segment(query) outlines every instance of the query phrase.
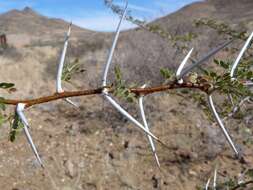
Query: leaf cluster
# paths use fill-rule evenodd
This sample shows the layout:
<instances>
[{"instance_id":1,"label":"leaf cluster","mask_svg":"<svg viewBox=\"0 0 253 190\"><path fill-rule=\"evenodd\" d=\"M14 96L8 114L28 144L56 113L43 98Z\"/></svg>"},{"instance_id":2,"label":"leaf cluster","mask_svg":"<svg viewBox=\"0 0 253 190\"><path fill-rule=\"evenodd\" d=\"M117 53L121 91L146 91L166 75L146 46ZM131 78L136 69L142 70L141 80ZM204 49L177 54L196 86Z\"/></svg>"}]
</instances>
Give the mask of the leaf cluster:
<instances>
[{"instance_id":1,"label":"leaf cluster","mask_svg":"<svg viewBox=\"0 0 253 190\"><path fill-rule=\"evenodd\" d=\"M82 73L86 70L81 68L81 64L79 63L79 59L75 59L72 63L66 64L64 65L62 75L62 81L69 82L70 82L73 76L78 73Z\"/></svg>"},{"instance_id":2,"label":"leaf cluster","mask_svg":"<svg viewBox=\"0 0 253 190\"><path fill-rule=\"evenodd\" d=\"M114 70L115 76L114 91L114 95L117 97L124 99L129 102L131 103L135 101L136 99L136 95L130 91L126 84L126 83L122 78L122 73L119 66L115 66ZM133 85L130 86L133 87Z\"/></svg>"},{"instance_id":3,"label":"leaf cluster","mask_svg":"<svg viewBox=\"0 0 253 190\"><path fill-rule=\"evenodd\" d=\"M195 20L194 23L196 27L204 26L208 26L208 27L213 29L219 33L220 34L224 34L228 35L233 38L238 39L246 40L247 36L246 35L246 31L239 31L232 29L228 24L209 18L202 18Z\"/></svg>"},{"instance_id":4,"label":"leaf cluster","mask_svg":"<svg viewBox=\"0 0 253 190\"><path fill-rule=\"evenodd\" d=\"M3 103L2 102L4 101L1 101L2 100L4 100L4 98L2 97L0 97L0 121L0 126L1 126L9 119L6 119L6 115L4 113L6 109L6 105ZM11 92L14 88L15 85L13 83L9 83L4 82L0 83L0 89L7 90L9 92Z\"/></svg>"},{"instance_id":5,"label":"leaf cluster","mask_svg":"<svg viewBox=\"0 0 253 190\"><path fill-rule=\"evenodd\" d=\"M14 116L13 116L9 119L11 122L11 127L10 131L9 136L10 141L13 142L16 140L16 137L21 131L24 127L24 125L21 121L16 112Z\"/></svg>"},{"instance_id":6,"label":"leaf cluster","mask_svg":"<svg viewBox=\"0 0 253 190\"><path fill-rule=\"evenodd\" d=\"M172 69L166 68L161 68L160 71L160 73L165 80L168 81L172 80L175 76L174 71L170 70Z\"/></svg>"}]
</instances>

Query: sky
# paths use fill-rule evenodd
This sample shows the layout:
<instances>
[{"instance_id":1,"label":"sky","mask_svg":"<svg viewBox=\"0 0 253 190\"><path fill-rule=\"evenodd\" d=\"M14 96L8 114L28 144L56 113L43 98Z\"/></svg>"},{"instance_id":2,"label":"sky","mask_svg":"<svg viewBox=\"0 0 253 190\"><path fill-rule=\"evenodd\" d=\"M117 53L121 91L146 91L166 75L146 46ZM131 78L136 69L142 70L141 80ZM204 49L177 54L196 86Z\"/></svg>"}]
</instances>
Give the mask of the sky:
<instances>
[{"instance_id":1,"label":"sky","mask_svg":"<svg viewBox=\"0 0 253 190\"><path fill-rule=\"evenodd\" d=\"M21 10L26 6L30 7L41 14L49 17L56 18L61 18L67 21L71 21L75 24L88 29L98 31L111 31L115 30L118 20L118 16L114 14L111 10L106 7L103 0L0 0L0 14L8 11L13 9L17 9ZM128 8L133 16L141 20L150 21L173 12L174 12L180 8L197 0L129 0L129 4ZM127 21L123 22L123 29L129 29L135 26ZM114 0L113 2L118 5L123 6L125 1Z\"/></svg>"}]
</instances>

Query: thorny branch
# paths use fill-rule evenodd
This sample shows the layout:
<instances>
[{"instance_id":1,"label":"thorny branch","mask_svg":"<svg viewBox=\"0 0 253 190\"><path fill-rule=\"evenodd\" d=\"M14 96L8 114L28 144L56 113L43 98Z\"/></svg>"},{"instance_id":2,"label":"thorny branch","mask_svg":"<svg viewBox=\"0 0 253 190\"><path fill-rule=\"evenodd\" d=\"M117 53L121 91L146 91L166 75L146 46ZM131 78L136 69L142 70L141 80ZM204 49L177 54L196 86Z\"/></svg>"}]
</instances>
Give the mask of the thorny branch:
<instances>
[{"instance_id":1,"label":"thorny branch","mask_svg":"<svg viewBox=\"0 0 253 190\"><path fill-rule=\"evenodd\" d=\"M148 135L151 146L158 165L159 167L160 165L156 151L154 146L153 139L166 147L168 146L161 141L161 140L150 132L146 120L142 98L146 95L176 89L188 88L193 89L198 89L206 94L210 105L210 108L228 142L234 151L237 157L240 157L239 153L230 136L222 122L222 120L217 112L212 97L212 93L219 88L215 88L211 82L205 80L201 80L201 76L197 76L194 80L187 78L187 75L195 68L232 43L233 39L230 40L224 43L220 46L212 50L201 59L186 67L185 66L194 48L191 49L182 62L177 70L175 79L170 80L170 82L164 85L149 87L131 88L127 88L128 92L132 93L137 98L139 98L140 104L140 109L144 125L139 122L118 103L114 99L110 94L113 94L117 89L115 86L107 84L107 77L112 62L113 56L117 43L119 37L121 24L126 16L128 3L127 0L118 25L107 61L105 67L104 74L103 74L101 87L93 89L87 89L75 91L64 91L61 83L64 64L66 54L71 30L71 23L65 40L60 62L58 68L56 86L56 92L50 95L32 99L8 99L0 98L0 104L16 105L16 113L18 114L19 118L24 125L24 130L28 141L37 159L43 168L43 164L29 132L28 128L29 126L27 121L23 112L25 108L62 99L75 106L77 106L70 100L67 98L73 97L93 95L103 95L104 98L123 115L136 126ZM253 37L253 32L248 39L232 68L230 74L232 81L237 80L234 75L240 61L250 42ZM241 82L238 80L238 82L245 86L247 82L253 82L251 81ZM216 174L214 180L214 189L216 186Z\"/></svg>"},{"instance_id":2,"label":"thorny branch","mask_svg":"<svg viewBox=\"0 0 253 190\"><path fill-rule=\"evenodd\" d=\"M94 95L102 94L102 93L104 89L108 89L109 94L114 92L114 91L113 87L107 86L103 87L100 87L95 89L91 89L76 91L65 91L61 93L55 93L51 95L32 99L0 99L0 103L6 104L9 105L17 105L18 103L22 103L26 104L26 108L36 105L54 101L71 97ZM158 86L142 88L129 88L130 92L135 94L136 96L145 95L151 94L159 92L163 92L174 89L187 88L191 88L198 89L204 92L208 93L208 89L206 85L207 84L196 84L189 82L185 82L179 85L176 81L172 83L171 84Z\"/></svg>"}]
</instances>

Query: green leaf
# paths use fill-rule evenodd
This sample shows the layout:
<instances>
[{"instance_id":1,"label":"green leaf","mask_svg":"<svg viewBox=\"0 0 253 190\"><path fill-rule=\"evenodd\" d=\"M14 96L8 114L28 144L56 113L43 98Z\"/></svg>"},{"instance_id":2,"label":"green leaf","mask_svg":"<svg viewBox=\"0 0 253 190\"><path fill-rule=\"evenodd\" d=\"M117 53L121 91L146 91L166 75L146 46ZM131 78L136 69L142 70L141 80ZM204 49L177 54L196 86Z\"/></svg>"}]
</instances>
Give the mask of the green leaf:
<instances>
[{"instance_id":1,"label":"green leaf","mask_svg":"<svg viewBox=\"0 0 253 190\"><path fill-rule=\"evenodd\" d=\"M114 70L116 81L118 81L118 82L122 80L122 74L119 66L117 64L114 68Z\"/></svg>"},{"instance_id":2,"label":"green leaf","mask_svg":"<svg viewBox=\"0 0 253 190\"><path fill-rule=\"evenodd\" d=\"M12 122L11 129L9 136L10 141L13 142L15 141L17 135L24 127L23 123L21 122L17 114L15 113L14 117Z\"/></svg>"},{"instance_id":3,"label":"green leaf","mask_svg":"<svg viewBox=\"0 0 253 190\"><path fill-rule=\"evenodd\" d=\"M61 80L66 82L70 82L71 79L73 75L79 73L77 72L81 72L81 73L85 71L85 69L81 69L81 64L80 64L78 59L75 59L72 63L66 64L64 65L63 69L62 76Z\"/></svg>"},{"instance_id":4,"label":"green leaf","mask_svg":"<svg viewBox=\"0 0 253 190\"><path fill-rule=\"evenodd\" d=\"M10 130L9 138L11 142L14 142L16 138L16 130L12 130L11 132Z\"/></svg>"},{"instance_id":5,"label":"green leaf","mask_svg":"<svg viewBox=\"0 0 253 190\"><path fill-rule=\"evenodd\" d=\"M5 117L0 113L0 126L2 126L5 121Z\"/></svg>"},{"instance_id":6,"label":"green leaf","mask_svg":"<svg viewBox=\"0 0 253 190\"><path fill-rule=\"evenodd\" d=\"M13 83L7 83L4 82L0 83L0 88L6 89L11 88L15 86Z\"/></svg>"},{"instance_id":7,"label":"green leaf","mask_svg":"<svg viewBox=\"0 0 253 190\"><path fill-rule=\"evenodd\" d=\"M167 68L162 68L161 67L160 72L163 77L163 78L167 79L171 79L174 73L174 72Z\"/></svg>"},{"instance_id":8,"label":"green leaf","mask_svg":"<svg viewBox=\"0 0 253 190\"><path fill-rule=\"evenodd\" d=\"M253 169L249 169L246 173L246 175L252 178L253 178Z\"/></svg>"},{"instance_id":9,"label":"green leaf","mask_svg":"<svg viewBox=\"0 0 253 190\"><path fill-rule=\"evenodd\" d=\"M5 111L6 109L6 105L4 103L0 103L0 110L1 110Z\"/></svg>"}]
</instances>

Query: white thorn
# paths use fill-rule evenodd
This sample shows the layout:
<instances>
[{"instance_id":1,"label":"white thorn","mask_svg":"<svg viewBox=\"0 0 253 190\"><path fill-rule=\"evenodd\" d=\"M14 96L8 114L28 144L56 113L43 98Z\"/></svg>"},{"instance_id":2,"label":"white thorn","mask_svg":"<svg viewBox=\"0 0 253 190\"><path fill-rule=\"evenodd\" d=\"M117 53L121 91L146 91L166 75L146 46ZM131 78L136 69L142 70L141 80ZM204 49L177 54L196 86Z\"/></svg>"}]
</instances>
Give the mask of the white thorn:
<instances>
[{"instance_id":1,"label":"white thorn","mask_svg":"<svg viewBox=\"0 0 253 190\"><path fill-rule=\"evenodd\" d=\"M102 81L102 86L106 86L107 84L107 77L110 66L111 65L114 52L115 48L117 44L118 39L120 31L121 24L123 20L124 19L127 12L128 1L126 1L126 3L124 11L122 16L117 27L115 36L114 37L114 38L111 49L110 50L109 54L105 68Z\"/></svg>"},{"instance_id":2,"label":"white thorn","mask_svg":"<svg viewBox=\"0 0 253 190\"><path fill-rule=\"evenodd\" d=\"M16 108L16 112L18 115L20 119L24 126L24 128L23 129L29 144L30 144L30 145L35 156L40 164L43 169L44 167L42 161L39 155L36 147L29 132L28 127L29 126L26 118L24 114L23 113L25 106L25 104L21 103L19 103Z\"/></svg>"},{"instance_id":3,"label":"white thorn","mask_svg":"<svg viewBox=\"0 0 253 190\"><path fill-rule=\"evenodd\" d=\"M104 92L103 94L106 99L123 115L136 125L138 127L142 130L147 134L149 135L156 140L159 140L156 136L151 133L150 131L146 130L146 128L132 116L126 111L112 98L106 93Z\"/></svg>"},{"instance_id":4,"label":"white thorn","mask_svg":"<svg viewBox=\"0 0 253 190\"><path fill-rule=\"evenodd\" d=\"M179 79L177 82L179 83L177 84L183 84L184 80L183 82L183 79Z\"/></svg>"},{"instance_id":5,"label":"white thorn","mask_svg":"<svg viewBox=\"0 0 253 190\"><path fill-rule=\"evenodd\" d=\"M246 42L240 52L232 67L230 74L230 77L233 79L234 78L234 74L237 67L243 55L251 41L253 37L253 31L250 36L248 38Z\"/></svg>"},{"instance_id":6,"label":"white thorn","mask_svg":"<svg viewBox=\"0 0 253 190\"><path fill-rule=\"evenodd\" d=\"M68 98L64 99L66 102L73 106L77 108L79 108L79 107L76 103L72 101Z\"/></svg>"},{"instance_id":7,"label":"white thorn","mask_svg":"<svg viewBox=\"0 0 253 190\"><path fill-rule=\"evenodd\" d=\"M25 104L21 103L18 103L17 108L16 106L16 111L23 124L27 126L28 128L29 125L27 120L24 114L23 113L23 112L25 108Z\"/></svg>"},{"instance_id":8,"label":"white thorn","mask_svg":"<svg viewBox=\"0 0 253 190\"><path fill-rule=\"evenodd\" d=\"M253 82L251 81L247 81L242 84L245 86L253 86Z\"/></svg>"},{"instance_id":9,"label":"white thorn","mask_svg":"<svg viewBox=\"0 0 253 190\"><path fill-rule=\"evenodd\" d=\"M58 67L57 76L56 89L57 93L59 93L63 92L62 85L62 74L65 60L68 44L69 38L71 33L71 29L72 23L70 23L68 31L66 35L66 36L63 49L62 52L60 60Z\"/></svg>"},{"instance_id":10,"label":"white thorn","mask_svg":"<svg viewBox=\"0 0 253 190\"><path fill-rule=\"evenodd\" d=\"M140 96L139 100L139 104L142 118L144 125L144 126L148 132L149 130L150 132L145 115L143 104L143 96ZM147 134L149 142L153 153L157 164L160 169L160 163L157 155L155 146L152 138L148 135ZM144 85L140 88L144 88L147 86L145 85Z\"/></svg>"},{"instance_id":11,"label":"white thorn","mask_svg":"<svg viewBox=\"0 0 253 190\"><path fill-rule=\"evenodd\" d=\"M61 93L65 91L63 90L62 85L62 74L64 66L66 56L68 45L69 40L71 33L72 21L69 25L68 31L65 38L64 46L62 52L60 61L58 67L57 76L56 87L56 91L57 93ZM78 105L73 102L70 100L66 98L65 101L72 105L73 105L73 106L78 108Z\"/></svg>"},{"instance_id":12,"label":"white thorn","mask_svg":"<svg viewBox=\"0 0 253 190\"><path fill-rule=\"evenodd\" d=\"M217 167L215 167L214 175L213 184L213 190L216 190L217 182Z\"/></svg>"},{"instance_id":13,"label":"white thorn","mask_svg":"<svg viewBox=\"0 0 253 190\"><path fill-rule=\"evenodd\" d=\"M180 77L181 78L186 75L186 74L192 70L197 66L203 63L211 57L213 56L227 46L231 43L232 43L233 40L231 40L229 41L224 43L220 46L212 50L206 54L203 58L196 62L192 64L187 67L181 72Z\"/></svg>"},{"instance_id":14,"label":"white thorn","mask_svg":"<svg viewBox=\"0 0 253 190\"><path fill-rule=\"evenodd\" d=\"M182 83L182 79L181 76L180 76L183 69L188 60L189 59L192 52L194 48L192 48L185 57L184 60L183 60L178 68L176 73L176 77L179 81L177 82Z\"/></svg>"},{"instance_id":15,"label":"white thorn","mask_svg":"<svg viewBox=\"0 0 253 190\"><path fill-rule=\"evenodd\" d=\"M238 158L240 155L235 146L229 134L223 124L222 119L221 121L220 117L217 112L213 102L212 95L208 95L208 101L212 112L215 117L215 118L221 129L228 142Z\"/></svg>"},{"instance_id":16,"label":"white thorn","mask_svg":"<svg viewBox=\"0 0 253 190\"><path fill-rule=\"evenodd\" d=\"M211 180L211 177L210 177L207 182L205 186L205 190L208 190L209 189L209 185Z\"/></svg>"}]
</instances>

